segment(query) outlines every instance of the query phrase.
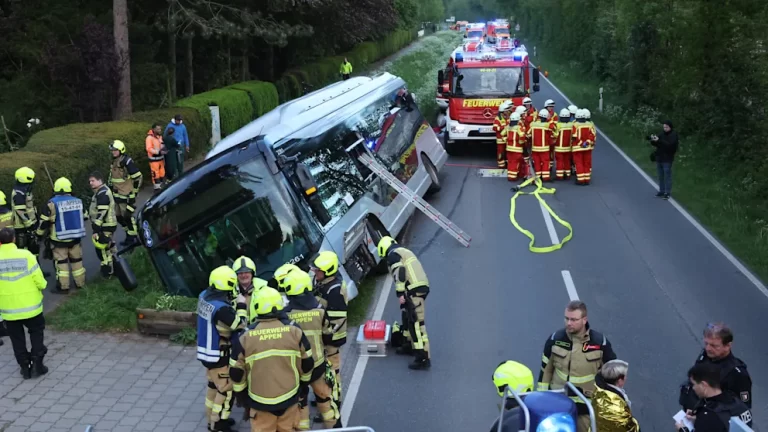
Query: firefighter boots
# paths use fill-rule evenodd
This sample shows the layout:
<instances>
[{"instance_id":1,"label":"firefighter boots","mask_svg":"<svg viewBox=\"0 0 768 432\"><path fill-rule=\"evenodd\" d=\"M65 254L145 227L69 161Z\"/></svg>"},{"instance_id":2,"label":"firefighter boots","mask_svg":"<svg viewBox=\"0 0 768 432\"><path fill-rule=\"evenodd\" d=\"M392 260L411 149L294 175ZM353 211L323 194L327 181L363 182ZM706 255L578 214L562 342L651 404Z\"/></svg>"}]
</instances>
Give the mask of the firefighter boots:
<instances>
[{"instance_id":1,"label":"firefighter boots","mask_svg":"<svg viewBox=\"0 0 768 432\"><path fill-rule=\"evenodd\" d=\"M35 377L44 375L48 372L48 368L43 364L43 357L32 357L32 371Z\"/></svg>"},{"instance_id":2,"label":"firefighter boots","mask_svg":"<svg viewBox=\"0 0 768 432\"><path fill-rule=\"evenodd\" d=\"M20 372L24 380L25 379L31 379L32 375L32 366L31 362L24 362L24 363L20 365Z\"/></svg>"}]
</instances>

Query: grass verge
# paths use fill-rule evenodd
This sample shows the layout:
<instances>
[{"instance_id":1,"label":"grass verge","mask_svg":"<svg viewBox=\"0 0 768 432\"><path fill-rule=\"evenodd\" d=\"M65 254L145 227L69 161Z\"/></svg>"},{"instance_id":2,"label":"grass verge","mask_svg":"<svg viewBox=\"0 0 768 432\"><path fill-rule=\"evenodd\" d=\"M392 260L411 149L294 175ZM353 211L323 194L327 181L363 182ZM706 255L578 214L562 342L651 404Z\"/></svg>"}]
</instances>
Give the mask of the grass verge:
<instances>
[{"instance_id":1,"label":"grass verge","mask_svg":"<svg viewBox=\"0 0 768 432\"><path fill-rule=\"evenodd\" d=\"M742 173L719 155L709 153L697 144L702 139L698 137L681 136L681 145L673 167L673 197L684 207L762 280L768 280L768 222L768 202L755 198L756 183L749 173ZM582 71L576 62L568 62L543 54L541 48L533 60L536 65L549 72L549 78L577 105L591 110L595 123L632 159L652 178L656 179L656 165L648 159L652 149L644 138L651 132L659 133L664 114L652 108L643 107L635 111L627 111L625 97ZM604 87L604 113L598 111L598 92L600 87ZM668 115L674 124L675 115Z\"/></svg>"},{"instance_id":2,"label":"grass verge","mask_svg":"<svg viewBox=\"0 0 768 432\"><path fill-rule=\"evenodd\" d=\"M348 310L348 327L351 328L361 325L368 317L368 311L376 293L376 279L372 274L367 277L358 284L358 295L349 303Z\"/></svg>"}]
</instances>

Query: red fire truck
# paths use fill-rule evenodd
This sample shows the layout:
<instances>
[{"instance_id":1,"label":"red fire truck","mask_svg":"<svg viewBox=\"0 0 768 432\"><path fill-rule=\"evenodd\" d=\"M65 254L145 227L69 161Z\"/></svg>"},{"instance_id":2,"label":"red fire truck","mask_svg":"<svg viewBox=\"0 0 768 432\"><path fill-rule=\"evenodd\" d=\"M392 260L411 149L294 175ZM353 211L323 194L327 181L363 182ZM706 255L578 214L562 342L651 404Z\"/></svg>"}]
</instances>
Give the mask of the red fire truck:
<instances>
[{"instance_id":1,"label":"red fire truck","mask_svg":"<svg viewBox=\"0 0 768 432\"><path fill-rule=\"evenodd\" d=\"M497 44L498 41L503 38L509 38L510 34L509 25L505 23L495 22L488 26L487 37L487 42L490 44Z\"/></svg>"},{"instance_id":2,"label":"red fire truck","mask_svg":"<svg viewBox=\"0 0 768 432\"><path fill-rule=\"evenodd\" d=\"M522 105L522 99L531 93L539 90L539 71L530 65L527 53L523 47L506 52L486 48L479 52L465 52L462 45L453 52L445 70L438 71L438 81L436 101L445 113L445 146L448 154L455 154L461 142L470 140L476 142L494 140L495 136L492 126L499 105L505 100L510 99L517 105Z\"/></svg>"}]
</instances>

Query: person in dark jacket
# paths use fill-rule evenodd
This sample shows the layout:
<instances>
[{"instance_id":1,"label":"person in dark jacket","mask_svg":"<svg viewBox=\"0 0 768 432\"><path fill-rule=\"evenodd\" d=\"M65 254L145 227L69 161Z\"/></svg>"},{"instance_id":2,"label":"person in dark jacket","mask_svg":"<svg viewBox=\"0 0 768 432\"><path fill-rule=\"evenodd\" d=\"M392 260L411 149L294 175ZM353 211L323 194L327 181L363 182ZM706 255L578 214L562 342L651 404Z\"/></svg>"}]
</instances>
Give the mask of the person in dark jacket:
<instances>
[{"instance_id":1,"label":"person in dark jacket","mask_svg":"<svg viewBox=\"0 0 768 432\"><path fill-rule=\"evenodd\" d=\"M672 185L672 164L679 145L678 133L673 130L673 124L668 120L663 123L663 131L660 136L654 135L650 135L650 144L656 147L655 154L655 158L657 165L657 170L659 181L659 191L656 196L668 200L670 197Z\"/></svg>"},{"instance_id":2,"label":"person in dark jacket","mask_svg":"<svg viewBox=\"0 0 768 432\"><path fill-rule=\"evenodd\" d=\"M172 180L181 174L179 167L179 162L182 152L180 144L175 135L175 127L168 127L162 141L168 151L165 156L166 179Z\"/></svg>"}]
</instances>

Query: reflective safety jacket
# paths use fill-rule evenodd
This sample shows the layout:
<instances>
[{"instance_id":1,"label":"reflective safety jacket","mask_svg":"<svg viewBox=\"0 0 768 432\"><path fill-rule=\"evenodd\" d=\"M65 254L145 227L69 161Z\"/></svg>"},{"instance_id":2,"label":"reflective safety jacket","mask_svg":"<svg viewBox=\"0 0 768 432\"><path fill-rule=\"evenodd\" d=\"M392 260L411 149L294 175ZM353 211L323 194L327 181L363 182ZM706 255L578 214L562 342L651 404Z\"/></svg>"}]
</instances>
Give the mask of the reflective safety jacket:
<instances>
[{"instance_id":1,"label":"reflective safety jacket","mask_svg":"<svg viewBox=\"0 0 768 432\"><path fill-rule=\"evenodd\" d=\"M289 306L285 309L287 317L300 326L310 343L313 360L313 370L305 372L302 379L312 382L322 377L326 373L325 343L331 341L332 334L329 322L325 311L310 293L306 293L299 296L290 297L289 302Z\"/></svg>"},{"instance_id":2,"label":"reflective safety jacket","mask_svg":"<svg viewBox=\"0 0 768 432\"><path fill-rule=\"evenodd\" d=\"M229 362L229 351L232 333L239 329L245 327L237 317L226 293L209 287L199 295L197 311L197 358L209 369L226 366Z\"/></svg>"},{"instance_id":3,"label":"reflective safety jacket","mask_svg":"<svg viewBox=\"0 0 768 432\"><path fill-rule=\"evenodd\" d=\"M343 74L351 74L353 69L352 66L350 62L342 62L341 66L340 67L340 73Z\"/></svg>"},{"instance_id":4,"label":"reflective safety jacket","mask_svg":"<svg viewBox=\"0 0 768 432\"><path fill-rule=\"evenodd\" d=\"M19 249L14 243L0 244L0 317L7 321L15 321L35 317L43 312L43 296L42 292L46 287L46 281L35 256L27 250Z\"/></svg>"},{"instance_id":5,"label":"reflective safety jacket","mask_svg":"<svg viewBox=\"0 0 768 432\"><path fill-rule=\"evenodd\" d=\"M564 329L554 332L545 344L542 359L541 371L539 375L538 390L559 389L564 388L566 382L570 382L580 389L587 398L591 398L595 389L595 378L598 371L605 362L616 359L616 356L609 341L600 333L590 329L587 324L587 332L582 336L570 336ZM580 399L573 397L575 402L582 403Z\"/></svg>"},{"instance_id":6,"label":"reflective safety jacket","mask_svg":"<svg viewBox=\"0 0 768 432\"><path fill-rule=\"evenodd\" d=\"M547 122L537 121L531 125L527 131L527 136L530 140L532 145L532 152L546 152L550 151L550 146L553 142L554 136L553 126Z\"/></svg>"},{"instance_id":7,"label":"reflective safety jacket","mask_svg":"<svg viewBox=\"0 0 768 432\"><path fill-rule=\"evenodd\" d=\"M306 385L310 382L308 378L313 369L313 352L308 339L300 327L281 313L278 315L262 316L250 327L237 338L233 340L230 364L230 376L234 384L233 389L237 392L247 390L249 397L248 402L251 408L262 411L274 412L288 408L298 403L300 385Z\"/></svg>"},{"instance_id":8,"label":"reflective safety jacket","mask_svg":"<svg viewBox=\"0 0 768 432\"><path fill-rule=\"evenodd\" d=\"M572 132L572 152L592 150L595 146L596 134L596 130L592 122L586 121L588 122L576 122L573 127Z\"/></svg>"},{"instance_id":9,"label":"reflective safety jacket","mask_svg":"<svg viewBox=\"0 0 768 432\"><path fill-rule=\"evenodd\" d=\"M338 276L325 279L318 283L318 293L317 300L325 310L331 325L332 337L327 345L337 347L341 347L346 343L347 329L347 314L348 304L347 293L345 285Z\"/></svg>"},{"instance_id":10,"label":"reflective safety jacket","mask_svg":"<svg viewBox=\"0 0 768 432\"><path fill-rule=\"evenodd\" d=\"M145 148L150 162L164 161L164 156L161 152L162 148L162 137L155 135L154 131L150 130L147 134L145 142Z\"/></svg>"},{"instance_id":11,"label":"reflective safety jacket","mask_svg":"<svg viewBox=\"0 0 768 432\"><path fill-rule=\"evenodd\" d=\"M67 194L57 194L50 200L40 213L40 226L37 231L37 236L43 236L50 230L50 239L56 243L64 243L75 244L79 243L80 239L86 236L86 231L84 221L84 213L82 200L71 195Z\"/></svg>"},{"instance_id":12,"label":"reflective safety jacket","mask_svg":"<svg viewBox=\"0 0 768 432\"><path fill-rule=\"evenodd\" d=\"M13 224L13 228L17 230L28 229L35 229L38 222L32 189L32 184L23 184L16 182L12 192L12 208L14 213Z\"/></svg>"},{"instance_id":13,"label":"reflective safety jacket","mask_svg":"<svg viewBox=\"0 0 768 432\"><path fill-rule=\"evenodd\" d=\"M555 139L555 152L571 152L571 147L573 128L574 123L568 122L561 122L557 124L557 131Z\"/></svg>"},{"instance_id":14,"label":"reflective safety jacket","mask_svg":"<svg viewBox=\"0 0 768 432\"><path fill-rule=\"evenodd\" d=\"M522 153L526 142L526 135L524 131L519 124L512 125L511 122L507 130L507 140L506 151L511 152Z\"/></svg>"},{"instance_id":15,"label":"reflective safety jacket","mask_svg":"<svg viewBox=\"0 0 768 432\"><path fill-rule=\"evenodd\" d=\"M135 197L138 193L141 187L143 177L135 162L128 155L122 155L112 160L108 184L112 189L114 197L119 200L127 200L131 196Z\"/></svg>"},{"instance_id":16,"label":"reflective safety jacket","mask_svg":"<svg viewBox=\"0 0 768 432\"><path fill-rule=\"evenodd\" d=\"M600 380L598 375L597 385L591 400L595 412L597 432L640 432L639 424L632 414L631 409L627 400L621 391Z\"/></svg>"},{"instance_id":17,"label":"reflective safety jacket","mask_svg":"<svg viewBox=\"0 0 768 432\"><path fill-rule=\"evenodd\" d=\"M14 215L12 211L6 206L0 206L0 229L13 226L13 221Z\"/></svg>"},{"instance_id":18,"label":"reflective safety jacket","mask_svg":"<svg viewBox=\"0 0 768 432\"><path fill-rule=\"evenodd\" d=\"M255 313L250 310L251 299L253 294L257 293L263 287L267 286L267 281L254 277L250 286L245 288L238 284L238 292L244 297L245 301L244 303L239 303L235 302L235 306L238 318L242 319L245 323L249 324L256 319Z\"/></svg>"},{"instance_id":19,"label":"reflective safety jacket","mask_svg":"<svg viewBox=\"0 0 768 432\"><path fill-rule=\"evenodd\" d=\"M102 185L95 193L91 200L89 211L89 216L93 233L98 234L104 232L113 233L117 227L117 223L115 211L115 202L111 191L106 185Z\"/></svg>"},{"instance_id":20,"label":"reflective safety jacket","mask_svg":"<svg viewBox=\"0 0 768 432\"><path fill-rule=\"evenodd\" d=\"M531 107L525 112L523 117L525 120L525 124L528 126L532 125L531 124L539 119L538 112L532 104Z\"/></svg>"},{"instance_id":21,"label":"reflective safety jacket","mask_svg":"<svg viewBox=\"0 0 768 432\"><path fill-rule=\"evenodd\" d=\"M401 246L393 245L387 255L387 260L389 268L392 273L395 282L396 294L399 298L407 294L410 296L419 296L426 297L429 292L429 282L426 274L420 262L413 252Z\"/></svg>"},{"instance_id":22,"label":"reflective safety jacket","mask_svg":"<svg viewBox=\"0 0 768 432\"><path fill-rule=\"evenodd\" d=\"M496 144L505 144L506 140L507 126L509 121L502 113L498 113L495 118L493 124L493 129L496 134Z\"/></svg>"},{"instance_id":23,"label":"reflective safety jacket","mask_svg":"<svg viewBox=\"0 0 768 432\"><path fill-rule=\"evenodd\" d=\"M557 125L557 124L559 121L559 117L557 113L553 110L548 110L550 115L549 119L548 120L549 123Z\"/></svg>"}]
</instances>

